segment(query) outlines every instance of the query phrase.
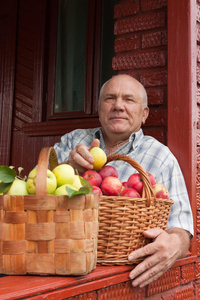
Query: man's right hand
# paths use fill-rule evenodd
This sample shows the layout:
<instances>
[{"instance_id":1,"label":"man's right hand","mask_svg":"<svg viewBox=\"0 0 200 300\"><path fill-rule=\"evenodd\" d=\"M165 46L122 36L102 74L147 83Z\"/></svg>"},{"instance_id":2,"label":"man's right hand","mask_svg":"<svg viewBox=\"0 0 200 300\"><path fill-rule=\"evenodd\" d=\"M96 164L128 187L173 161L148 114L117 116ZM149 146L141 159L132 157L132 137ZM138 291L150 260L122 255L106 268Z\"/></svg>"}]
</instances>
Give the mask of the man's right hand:
<instances>
[{"instance_id":1,"label":"man's right hand","mask_svg":"<svg viewBox=\"0 0 200 300\"><path fill-rule=\"evenodd\" d=\"M93 164L94 160L92 155L91 155L89 151L94 147L98 147L100 146L100 142L98 139L94 139L91 144L89 148L84 145L80 144L76 146L73 150L70 151L69 157L67 163L73 167L73 168L78 170L79 175L83 174L86 170L91 169L93 169Z\"/></svg>"}]
</instances>

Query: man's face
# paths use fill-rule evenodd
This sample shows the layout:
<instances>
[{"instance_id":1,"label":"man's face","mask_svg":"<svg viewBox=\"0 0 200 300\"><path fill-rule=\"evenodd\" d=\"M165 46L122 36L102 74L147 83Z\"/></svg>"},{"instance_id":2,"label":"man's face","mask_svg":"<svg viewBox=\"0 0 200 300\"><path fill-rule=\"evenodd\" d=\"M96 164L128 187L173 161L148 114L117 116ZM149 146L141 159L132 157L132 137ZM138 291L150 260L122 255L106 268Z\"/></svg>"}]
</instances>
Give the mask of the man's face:
<instances>
[{"instance_id":1,"label":"man's face","mask_svg":"<svg viewBox=\"0 0 200 300\"><path fill-rule=\"evenodd\" d=\"M109 81L105 85L101 95L98 109L99 113L99 118L103 131L109 136L116 133L124 135L128 138L132 132L136 132L140 129L141 125L146 120L149 111L147 107L143 110L142 104L141 91L141 87L138 82L129 76L122 75L114 77Z\"/></svg>"}]
</instances>

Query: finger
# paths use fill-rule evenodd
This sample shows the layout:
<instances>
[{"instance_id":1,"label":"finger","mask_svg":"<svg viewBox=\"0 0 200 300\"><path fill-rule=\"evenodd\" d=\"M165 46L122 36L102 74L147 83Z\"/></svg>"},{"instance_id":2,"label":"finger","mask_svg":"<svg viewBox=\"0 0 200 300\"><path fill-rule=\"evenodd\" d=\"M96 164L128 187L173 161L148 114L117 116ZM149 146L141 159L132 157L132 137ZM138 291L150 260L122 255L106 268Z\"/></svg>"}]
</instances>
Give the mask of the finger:
<instances>
[{"instance_id":1,"label":"finger","mask_svg":"<svg viewBox=\"0 0 200 300\"><path fill-rule=\"evenodd\" d=\"M158 247L153 241L145 246L134 251L130 253L128 257L129 261L134 262L134 260L138 259L139 258L145 257L155 253L158 249ZM149 229L144 232L143 231L144 236L149 237L147 238L155 239L164 232L162 229L158 228L152 228L154 229Z\"/></svg>"},{"instance_id":2,"label":"finger","mask_svg":"<svg viewBox=\"0 0 200 300\"><path fill-rule=\"evenodd\" d=\"M90 151L93 147L100 147L100 140L98 139L94 139L91 144L89 148Z\"/></svg>"},{"instance_id":3,"label":"finger","mask_svg":"<svg viewBox=\"0 0 200 300\"><path fill-rule=\"evenodd\" d=\"M143 261L138 264L129 274L130 279L132 279L136 278L142 274L146 271L150 269L159 262L158 261L156 258L155 256L155 258L151 256L147 258Z\"/></svg>"},{"instance_id":4,"label":"finger","mask_svg":"<svg viewBox=\"0 0 200 300\"><path fill-rule=\"evenodd\" d=\"M93 169L93 159L92 155L90 158L90 154L88 151L89 155L88 155L83 152L79 150L73 154L73 158L76 163L77 164L81 166L82 168L89 169Z\"/></svg>"},{"instance_id":5,"label":"finger","mask_svg":"<svg viewBox=\"0 0 200 300\"><path fill-rule=\"evenodd\" d=\"M76 152L75 150L75 156L77 152L82 158L83 158L90 163L93 164L94 160L93 156L90 153L87 147L83 145L77 145L75 148Z\"/></svg>"},{"instance_id":6,"label":"finger","mask_svg":"<svg viewBox=\"0 0 200 300\"><path fill-rule=\"evenodd\" d=\"M154 239L162 233L163 233L163 230L161 228L155 227L157 228L151 228L143 232L143 234L144 236L149 238Z\"/></svg>"},{"instance_id":7,"label":"finger","mask_svg":"<svg viewBox=\"0 0 200 300\"><path fill-rule=\"evenodd\" d=\"M155 266L145 272L134 280L133 279L132 284L134 287L139 286L140 288L144 287L152 282L156 280L165 272L166 272L167 268L164 268L160 267L158 271L157 266Z\"/></svg>"},{"instance_id":8,"label":"finger","mask_svg":"<svg viewBox=\"0 0 200 300\"><path fill-rule=\"evenodd\" d=\"M139 258L141 258L154 254L157 250L157 246L156 248L154 243L150 243L145 246L134 251L129 254L128 259L131 262L133 262Z\"/></svg>"},{"instance_id":9,"label":"finger","mask_svg":"<svg viewBox=\"0 0 200 300\"><path fill-rule=\"evenodd\" d=\"M87 149L87 147L85 151L84 148L85 147L81 147L77 146L70 152L68 160L68 163L78 170L79 171L83 171L83 167L85 169L92 169L93 167L92 162L93 164L93 158L91 155L91 159L90 156L88 160L84 158L87 156L83 153L87 152L90 154ZM89 159L90 161L88 161Z\"/></svg>"}]
</instances>

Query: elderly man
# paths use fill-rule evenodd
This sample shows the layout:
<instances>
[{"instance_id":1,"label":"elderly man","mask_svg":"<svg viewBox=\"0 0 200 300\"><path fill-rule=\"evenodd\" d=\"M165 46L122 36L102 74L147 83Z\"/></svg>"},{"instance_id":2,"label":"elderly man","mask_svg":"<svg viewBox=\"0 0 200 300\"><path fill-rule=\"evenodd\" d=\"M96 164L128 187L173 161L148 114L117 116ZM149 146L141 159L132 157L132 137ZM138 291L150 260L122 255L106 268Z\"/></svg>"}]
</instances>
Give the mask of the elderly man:
<instances>
[{"instance_id":1,"label":"elderly man","mask_svg":"<svg viewBox=\"0 0 200 300\"><path fill-rule=\"evenodd\" d=\"M167 147L152 137L143 135L141 125L145 123L149 113L146 91L140 82L128 75L116 75L106 82L101 88L98 106L99 119L101 124L101 128L85 129L79 129L65 135L61 138L61 142L54 146L60 163L66 162L82 173L87 169L92 169L93 158L89 152L90 149L95 146L101 147L108 155L115 153L124 154L132 158L142 165L146 172L150 173L155 176L157 182L162 183L166 186L170 194L170 198L174 200L169 218L167 231L164 231L158 228L150 229L144 232L145 237L153 239L153 242L140 249L136 250L129 254L128 260L133 261L139 258L145 258L130 273L130 279L132 279L132 285L143 287L159 277L174 264L175 261L185 255L189 248L191 238L193 234L193 220L189 201L184 179L176 159ZM134 172L133 168L127 163L119 161L114 161L110 163L118 170L120 181L126 181L130 175Z\"/></svg>"}]
</instances>

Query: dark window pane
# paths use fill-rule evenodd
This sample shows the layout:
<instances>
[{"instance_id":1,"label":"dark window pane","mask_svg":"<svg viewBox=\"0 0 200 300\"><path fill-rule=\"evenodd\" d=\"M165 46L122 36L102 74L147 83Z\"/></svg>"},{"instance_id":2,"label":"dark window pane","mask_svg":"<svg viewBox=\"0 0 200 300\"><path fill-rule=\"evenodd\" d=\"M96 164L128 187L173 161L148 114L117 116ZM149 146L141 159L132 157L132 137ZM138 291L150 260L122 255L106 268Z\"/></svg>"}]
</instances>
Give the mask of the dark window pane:
<instances>
[{"instance_id":1,"label":"dark window pane","mask_svg":"<svg viewBox=\"0 0 200 300\"><path fill-rule=\"evenodd\" d=\"M86 42L87 20L87 0L59 0L59 7L58 29L57 44L56 67L55 95L54 106L54 112L56 113L61 112L82 111L84 107L84 95L85 73Z\"/></svg>"},{"instance_id":2,"label":"dark window pane","mask_svg":"<svg viewBox=\"0 0 200 300\"><path fill-rule=\"evenodd\" d=\"M101 47L101 53L100 82L100 86L106 81L113 76L116 72L113 71L112 66L112 59L115 55L114 50L114 5L118 3L118 0L103 0L102 3L102 26Z\"/></svg>"},{"instance_id":3,"label":"dark window pane","mask_svg":"<svg viewBox=\"0 0 200 300\"><path fill-rule=\"evenodd\" d=\"M115 73L112 68L112 59L114 55L114 5L119 1L115 0L58 0L58 8L57 51L56 56L55 93L53 103L53 113L57 117L62 117L74 116L73 112L77 113L81 111L86 114L97 114L97 102L99 87Z\"/></svg>"}]
</instances>

